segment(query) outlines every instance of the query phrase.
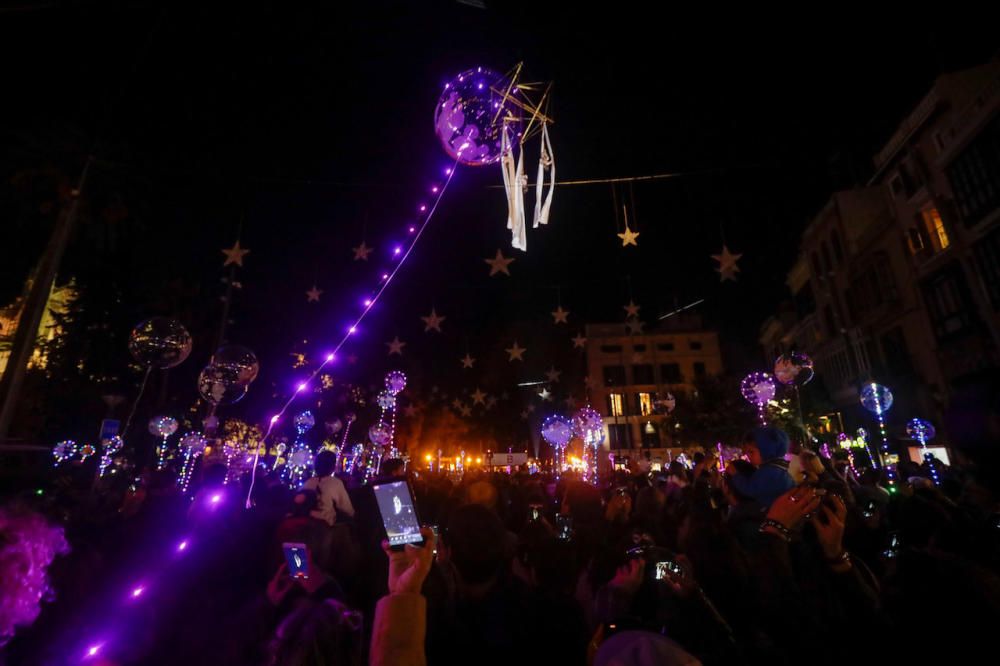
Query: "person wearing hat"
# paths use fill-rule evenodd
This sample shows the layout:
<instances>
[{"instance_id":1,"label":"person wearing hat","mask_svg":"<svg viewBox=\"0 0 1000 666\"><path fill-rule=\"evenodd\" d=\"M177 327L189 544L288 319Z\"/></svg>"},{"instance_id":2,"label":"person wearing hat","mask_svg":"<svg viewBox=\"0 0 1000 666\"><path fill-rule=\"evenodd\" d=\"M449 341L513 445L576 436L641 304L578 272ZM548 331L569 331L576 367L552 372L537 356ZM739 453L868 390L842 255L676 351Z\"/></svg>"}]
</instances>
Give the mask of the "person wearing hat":
<instances>
[{"instance_id":1,"label":"person wearing hat","mask_svg":"<svg viewBox=\"0 0 1000 666\"><path fill-rule=\"evenodd\" d=\"M771 505L775 499L794 487L795 483L788 470L788 463L784 458L789 448L789 438L785 432L772 426L754 428L743 448L745 454L751 463L757 468L752 474L734 476L731 480L734 489L743 496L751 498L765 509Z\"/></svg>"}]
</instances>

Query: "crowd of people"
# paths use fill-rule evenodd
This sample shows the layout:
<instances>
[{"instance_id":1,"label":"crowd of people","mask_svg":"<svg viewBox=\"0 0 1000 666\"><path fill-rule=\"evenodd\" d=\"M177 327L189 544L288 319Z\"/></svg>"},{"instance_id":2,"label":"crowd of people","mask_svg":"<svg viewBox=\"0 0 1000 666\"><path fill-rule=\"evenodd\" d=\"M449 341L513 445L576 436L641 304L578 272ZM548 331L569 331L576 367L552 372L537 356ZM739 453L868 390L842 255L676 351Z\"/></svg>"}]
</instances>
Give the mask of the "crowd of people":
<instances>
[{"instance_id":1,"label":"crowd of people","mask_svg":"<svg viewBox=\"0 0 1000 666\"><path fill-rule=\"evenodd\" d=\"M243 485L225 483L225 467L205 464L192 500L165 474L151 472L137 486L99 493L69 474L43 495L9 504L0 513L4 653L7 663L73 663L85 658L104 664L272 664L276 665L573 664L604 666L698 664L922 663L989 659L992 626L1000 616L1000 502L993 470L970 465L938 466L939 486L925 466L901 463L891 484L883 469L855 470L842 450L828 458L810 449L795 450L784 431L764 426L747 435L741 458L722 462L710 453L693 455L693 469L675 461L662 471L609 471L596 486L571 475L467 471L462 477L407 469L401 460L384 461L382 476L409 480L423 527L423 544L389 548L371 488L338 479L333 453L317 454L314 477L297 490L288 490L278 471L258 480L247 511ZM294 576L282 550L287 543L306 544L304 571ZM28 582L55 592L36 620L38 595L25 595ZM143 599L120 600L136 579L143 581ZM94 635L101 638L99 654L84 651Z\"/></svg>"}]
</instances>

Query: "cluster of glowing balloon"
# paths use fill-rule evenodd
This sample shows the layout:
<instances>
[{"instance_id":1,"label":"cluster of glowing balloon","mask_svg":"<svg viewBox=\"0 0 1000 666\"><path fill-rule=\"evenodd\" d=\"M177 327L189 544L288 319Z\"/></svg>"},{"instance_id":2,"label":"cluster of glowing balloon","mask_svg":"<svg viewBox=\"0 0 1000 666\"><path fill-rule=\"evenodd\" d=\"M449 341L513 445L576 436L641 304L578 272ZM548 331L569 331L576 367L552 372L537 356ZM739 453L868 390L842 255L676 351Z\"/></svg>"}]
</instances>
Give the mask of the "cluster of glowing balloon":
<instances>
[{"instance_id":1,"label":"cluster of glowing balloon","mask_svg":"<svg viewBox=\"0 0 1000 666\"><path fill-rule=\"evenodd\" d=\"M164 369L175 367L184 361L189 355L192 349L192 338L183 325L175 319L164 317L153 317L138 324L131 332L128 344L129 350L135 360L145 367Z\"/></svg>"},{"instance_id":2,"label":"cluster of glowing balloon","mask_svg":"<svg viewBox=\"0 0 1000 666\"><path fill-rule=\"evenodd\" d=\"M518 110L511 101L511 80L488 69L480 67L463 72L446 84L436 106L434 121L435 131L448 155L462 164L477 166L495 163L500 159L503 128L505 124L515 137L520 137L521 131Z\"/></svg>"},{"instance_id":3,"label":"cluster of glowing balloon","mask_svg":"<svg viewBox=\"0 0 1000 666\"><path fill-rule=\"evenodd\" d=\"M77 452L77 446L75 441L71 440L65 440L57 443L53 449L53 454L56 466L72 458Z\"/></svg>"},{"instance_id":4,"label":"cluster of glowing balloon","mask_svg":"<svg viewBox=\"0 0 1000 666\"><path fill-rule=\"evenodd\" d=\"M776 359L774 367L774 376L781 384L793 386L802 386L811 381L814 376L813 360L807 355L798 351L793 351L781 355Z\"/></svg>"},{"instance_id":5,"label":"cluster of glowing balloon","mask_svg":"<svg viewBox=\"0 0 1000 666\"><path fill-rule=\"evenodd\" d=\"M396 370L388 373L385 378L385 384L387 392L392 396L396 396L406 388L407 378L405 374L401 371Z\"/></svg>"}]
</instances>

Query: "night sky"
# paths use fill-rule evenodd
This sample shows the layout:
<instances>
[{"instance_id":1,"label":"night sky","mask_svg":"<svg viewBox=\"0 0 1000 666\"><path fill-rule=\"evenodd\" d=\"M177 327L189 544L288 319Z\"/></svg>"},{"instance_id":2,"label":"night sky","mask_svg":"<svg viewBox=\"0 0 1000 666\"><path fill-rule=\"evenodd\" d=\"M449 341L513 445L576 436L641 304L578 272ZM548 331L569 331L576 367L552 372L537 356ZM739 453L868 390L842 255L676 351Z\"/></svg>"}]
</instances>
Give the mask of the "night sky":
<instances>
[{"instance_id":1,"label":"night sky","mask_svg":"<svg viewBox=\"0 0 1000 666\"><path fill-rule=\"evenodd\" d=\"M5 101L0 112L1 211L6 219L0 294L5 304L16 296L49 231L52 217L27 212L18 174L50 167L73 179L89 150L97 157L90 190L92 214L73 240L60 280L80 266L127 260L136 264L120 306L136 321L152 314L175 314L193 329L197 348L174 384L189 382L208 358L223 287L222 253L240 235L247 255L227 337L257 350L264 371L240 410L259 418L304 373L291 371L291 351L322 354L339 338L429 189L449 163L432 130L433 107L444 83L459 71L480 65L504 72L523 60L527 80L554 81L552 137L560 180L682 172L677 179L619 187L617 196L629 200L640 247L622 249L610 185L558 189L549 228L529 231L527 255L511 249L499 166L460 169L420 244L348 352L360 359L344 376L372 383L392 364L410 371L421 390L436 384L500 392L520 380L537 379L552 364L578 376L582 361L568 340L587 322L620 321L631 296L646 320L702 297L707 323L723 330L734 372L757 361L757 328L786 295L783 283L806 221L834 190L867 180L872 156L939 73L984 62L998 48L991 21L937 11L917 28L864 16L830 20L800 15L734 17L719 26L719 14L680 16L670 6L632 11L620 3L591 10L578 3L541 9L537 3L487 3L486 10L455 3L273 3L271 7L212 8L138 3L106 10L101 3L3 3L0 15ZM739 282L720 284L709 255L719 252L723 240L742 256ZM499 249L516 258L509 277L490 277L484 261ZM446 318L443 335L425 334L419 318L433 307ZM522 368L509 365L503 350L515 338L529 350ZM384 343L395 335L408 342L402 362L389 364ZM179 283L188 300L176 306L158 298L166 283ZM376 248L368 264L353 261L350 248L363 240ZM568 328L551 323L558 298L571 313ZM467 350L480 360L474 373L463 373L458 359ZM305 292L315 283L324 292L319 303L307 303ZM529 145L528 172L536 169L537 145Z\"/></svg>"}]
</instances>

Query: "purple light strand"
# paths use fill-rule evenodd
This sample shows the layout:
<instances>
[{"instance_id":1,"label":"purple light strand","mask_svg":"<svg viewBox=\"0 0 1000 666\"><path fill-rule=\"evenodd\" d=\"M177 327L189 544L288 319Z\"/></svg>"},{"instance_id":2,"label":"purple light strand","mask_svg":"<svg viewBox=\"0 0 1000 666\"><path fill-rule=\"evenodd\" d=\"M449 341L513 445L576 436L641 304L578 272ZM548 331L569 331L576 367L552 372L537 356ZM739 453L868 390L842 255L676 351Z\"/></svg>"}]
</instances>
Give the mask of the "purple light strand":
<instances>
[{"instance_id":1,"label":"purple light strand","mask_svg":"<svg viewBox=\"0 0 1000 666\"><path fill-rule=\"evenodd\" d=\"M366 304L362 312L334 348L304 383L311 382L330 363L335 360L337 354L374 306L375 306L386 289L413 251L437 209L455 174L458 160L454 166L445 170L446 180L440 188L434 201L402 256L388 274L384 274L377 292ZM275 426L298 396L301 391L295 391L276 414L270 419L268 428L259 444L265 445ZM251 498L254 487L259 456L260 445L255 453L250 485L247 496L246 509L252 508Z\"/></svg>"}]
</instances>

